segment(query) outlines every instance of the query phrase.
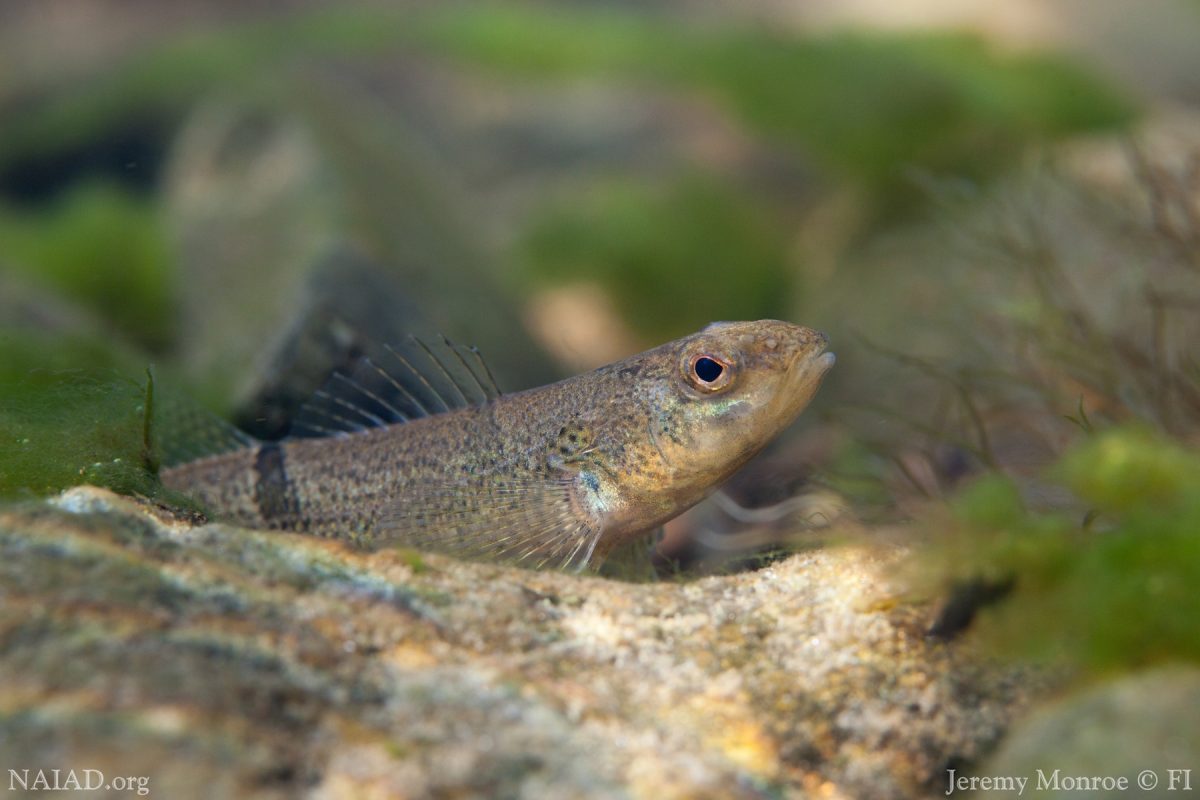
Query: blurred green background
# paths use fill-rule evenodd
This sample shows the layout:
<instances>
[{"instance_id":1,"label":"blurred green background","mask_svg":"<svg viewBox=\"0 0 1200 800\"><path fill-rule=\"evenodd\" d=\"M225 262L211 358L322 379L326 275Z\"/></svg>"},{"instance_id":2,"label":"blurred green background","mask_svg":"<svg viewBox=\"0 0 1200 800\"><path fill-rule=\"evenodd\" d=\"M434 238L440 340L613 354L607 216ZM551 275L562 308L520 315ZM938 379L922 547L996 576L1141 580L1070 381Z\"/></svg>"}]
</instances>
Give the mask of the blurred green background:
<instances>
[{"instance_id":1,"label":"blurred green background","mask_svg":"<svg viewBox=\"0 0 1200 800\"><path fill-rule=\"evenodd\" d=\"M1027 569L1044 578L1036 595L1070 607L1099 582L1127 582L1126 563L1161 572L1167 587L1189 579L1171 569L1194 561L1194 480L1170 473L1133 499L1112 500L1118 484L1088 477L1087 450L1101 437L1132 459L1176 459L1193 471L1200 418L1200 372L1195 349L1200 263L1199 9L1194 2L1147 2L1132 21L1123 2L711 2L450 4L438 3L95 3L78 1L0 6L0 497L36 497L85 480L154 495L143 457L144 370L153 364L161 386L199 400L262 436L282 436L297 403L366 342L433 330L482 347L509 391L606 362L721 319L785 318L828 330L840 357L837 370L783 452L783 462L843 494L863 518L911 518L951 497L958 511L927 525L950 553L999 527L1018 539L933 571L950 583L980 570ZM1158 607L1169 635L1088 645L1100 664L1196 650L1196 638L1176 625L1198 602L1173 590L1157 599L1132 588L1118 614ZM1076 534L1099 515L1125 538L1096 552ZM1169 519L1153 509L1164 492L1188 510ZM1062 566L1062 547L1093 553Z\"/></svg>"}]
</instances>

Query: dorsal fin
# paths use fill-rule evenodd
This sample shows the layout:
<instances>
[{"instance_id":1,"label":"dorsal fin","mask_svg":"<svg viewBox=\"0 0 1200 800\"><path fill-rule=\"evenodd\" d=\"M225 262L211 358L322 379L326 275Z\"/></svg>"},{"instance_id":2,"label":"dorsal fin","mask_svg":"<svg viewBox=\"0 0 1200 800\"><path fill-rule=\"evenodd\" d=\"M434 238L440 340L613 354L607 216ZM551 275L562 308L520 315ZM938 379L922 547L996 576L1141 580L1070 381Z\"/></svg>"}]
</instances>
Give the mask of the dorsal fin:
<instances>
[{"instance_id":1,"label":"dorsal fin","mask_svg":"<svg viewBox=\"0 0 1200 800\"><path fill-rule=\"evenodd\" d=\"M429 341L410 336L398 345L378 348L358 361L347 373L335 372L301 409L292 425L291 436L318 437L352 433L485 403L498 397L501 393L492 374L476 348L457 345L445 337Z\"/></svg>"}]
</instances>

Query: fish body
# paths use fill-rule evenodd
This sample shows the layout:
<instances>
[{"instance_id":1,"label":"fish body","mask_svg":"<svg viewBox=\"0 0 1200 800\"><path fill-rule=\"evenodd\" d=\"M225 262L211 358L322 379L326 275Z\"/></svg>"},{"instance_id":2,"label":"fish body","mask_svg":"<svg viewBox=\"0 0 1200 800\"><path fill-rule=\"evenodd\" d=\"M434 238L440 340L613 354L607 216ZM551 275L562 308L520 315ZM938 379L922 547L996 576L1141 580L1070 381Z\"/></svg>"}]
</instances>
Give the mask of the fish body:
<instances>
[{"instance_id":1,"label":"fish body","mask_svg":"<svg viewBox=\"0 0 1200 800\"><path fill-rule=\"evenodd\" d=\"M394 543L476 557L574 569L598 564L615 546L662 524L705 497L791 423L807 404L834 360L823 334L788 322L764 321L713 324L693 335L558 383L415 419L328 436L258 444L163 470L165 485L192 494L213 512L245 525L307 532L370 546Z\"/></svg>"}]
</instances>

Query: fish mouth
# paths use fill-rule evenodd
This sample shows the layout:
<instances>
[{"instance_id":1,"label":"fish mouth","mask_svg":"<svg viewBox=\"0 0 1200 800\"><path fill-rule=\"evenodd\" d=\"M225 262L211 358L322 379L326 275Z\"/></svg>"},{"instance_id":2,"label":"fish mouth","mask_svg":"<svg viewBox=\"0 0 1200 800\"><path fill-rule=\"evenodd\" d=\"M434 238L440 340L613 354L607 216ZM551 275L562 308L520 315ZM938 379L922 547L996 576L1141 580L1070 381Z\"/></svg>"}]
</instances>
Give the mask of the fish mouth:
<instances>
[{"instance_id":1,"label":"fish mouth","mask_svg":"<svg viewBox=\"0 0 1200 800\"><path fill-rule=\"evenodd\" d=\"M818 377L822 377L836 364L836 355L832 352L828 351L829 341L828 337L822 333L818 333L812 347L797 353L789 367L789 371L808 373L815 372Z\"/></svg>"},{"instance_id":2,"label":"fish mouth","mask_svg":"<svg viewBox=\"0 0 1200 800\"><path fill-rule=\"evenodd\" d=\"M806 406L836 362L836 354L827 351L828 339L824 334L819 334L817 339L807 348L794 356L787 372L787 387L781 394L781 401L798 413Z\"/></svg>"}]
</instances>

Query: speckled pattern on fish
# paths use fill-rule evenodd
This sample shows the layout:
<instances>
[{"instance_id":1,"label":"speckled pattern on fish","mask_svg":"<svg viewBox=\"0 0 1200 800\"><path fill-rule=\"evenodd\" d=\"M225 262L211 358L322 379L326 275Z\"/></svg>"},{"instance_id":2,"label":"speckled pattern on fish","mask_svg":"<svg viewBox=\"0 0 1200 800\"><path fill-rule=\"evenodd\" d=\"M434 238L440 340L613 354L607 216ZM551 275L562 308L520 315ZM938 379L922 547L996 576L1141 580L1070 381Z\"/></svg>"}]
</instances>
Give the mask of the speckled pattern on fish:
<instances>
[{"instance_id":1,"label":"speckled pattern on fish","mask_svg":"<svg viewBox=\"0 0 1200 800\"><path fill-rule=\"evenodd\" d=\"M697 333L605 367L543 387L497 397L482 404L336 436L267 443L182 464L162 471L165 485L192 494L214 513L249 526L303 531L372 546L394 543L474 557L567 568L595 566L618 544L657 527L705 497L791 423L806 406L834 361L822 333L784 321L714 323Z\"/></svg>"}]
</instances>

